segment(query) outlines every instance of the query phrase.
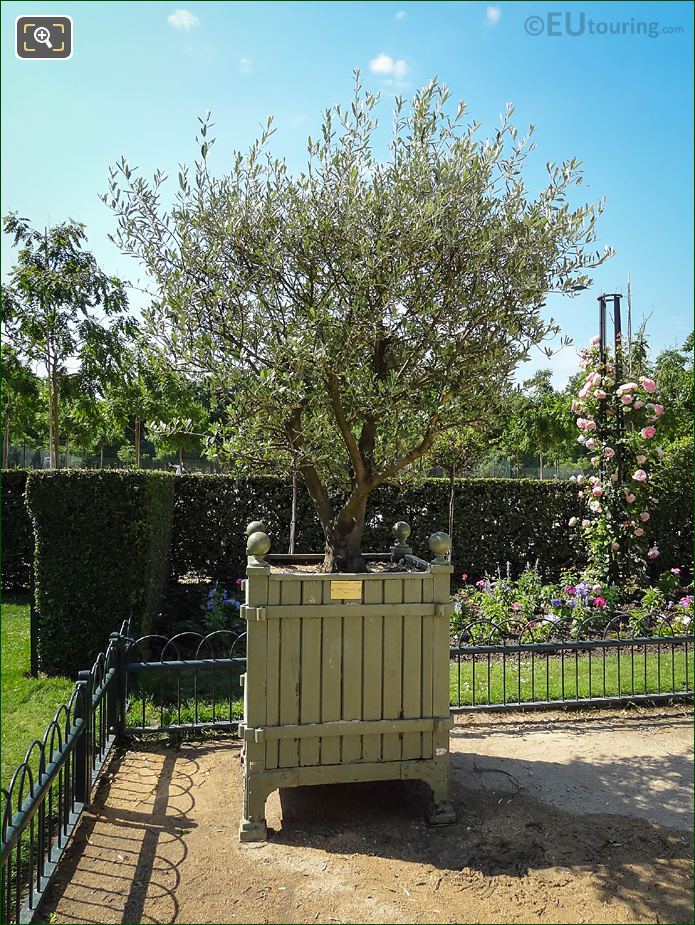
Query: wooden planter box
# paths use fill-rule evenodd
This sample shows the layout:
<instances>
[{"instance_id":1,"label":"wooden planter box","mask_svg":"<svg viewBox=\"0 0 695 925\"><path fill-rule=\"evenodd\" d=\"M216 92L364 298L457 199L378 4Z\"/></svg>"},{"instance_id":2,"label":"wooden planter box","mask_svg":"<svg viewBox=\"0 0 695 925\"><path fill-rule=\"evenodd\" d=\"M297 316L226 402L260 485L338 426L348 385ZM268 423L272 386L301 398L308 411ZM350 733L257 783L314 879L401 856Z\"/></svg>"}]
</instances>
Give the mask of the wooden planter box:
<instances>
[{"instance_id":1,"label":"wooden planter box","mask_svg":"<svg viewBox=\"0 0 695 925\"><path fill-rule=\"evenodd\" d=\"M449 537L435 533L429 543L436 556L432 564L416 558L405 544L410 529L403 523L393 528L399 539L390 554L394 561L404 560L418 571L391 571L361 574L328 574L310 571L279 572L282 563L320 561L322 556L269 556L274 568L265 559L271 542L256 523L249 526L247 577L242 615L247 621L247 659L244 700L244 807L239 832L240 841L253 841L266 839L265 802L270 792L283 787L391 779L421 779L431 787L432 800L427 817L436 825L455 821L448 798L450 706L449 689L449 619L453 611L450 595Z\"/></svg>"}]
</instances>

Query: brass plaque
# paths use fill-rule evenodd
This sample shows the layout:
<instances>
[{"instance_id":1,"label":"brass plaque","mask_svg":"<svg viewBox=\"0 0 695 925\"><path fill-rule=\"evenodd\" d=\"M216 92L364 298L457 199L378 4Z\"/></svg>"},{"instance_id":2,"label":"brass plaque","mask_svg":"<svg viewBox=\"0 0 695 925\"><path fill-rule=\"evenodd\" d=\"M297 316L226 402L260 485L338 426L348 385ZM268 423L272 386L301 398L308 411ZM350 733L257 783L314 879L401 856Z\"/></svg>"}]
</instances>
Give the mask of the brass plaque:
<instances>
[{"instance_id":1,"label":"brass plaque","mask_svg":"<svg viewBox=\"0 0 695 925\"><path fill-rule=\"evenodd\" d=\"M331 582L331 599L357 600L361 600L362 596L362 581L337 580Z\"/></svg>"}]
</instances>

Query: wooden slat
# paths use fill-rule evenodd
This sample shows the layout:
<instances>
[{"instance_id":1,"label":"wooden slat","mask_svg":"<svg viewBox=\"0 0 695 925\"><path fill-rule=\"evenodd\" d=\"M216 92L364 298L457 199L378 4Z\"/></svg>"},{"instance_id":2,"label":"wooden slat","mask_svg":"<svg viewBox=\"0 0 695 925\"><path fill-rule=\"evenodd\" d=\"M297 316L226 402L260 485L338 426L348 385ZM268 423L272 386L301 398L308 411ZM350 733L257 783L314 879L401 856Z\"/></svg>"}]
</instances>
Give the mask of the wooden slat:
<instances>
[{"instance_id":1,"label":"wooden slat","mask_svg":"<svg viewBox=\"0 0 695 925\"><path fill-rule=\"evenodd\" d=\"M422 664L421 691L421 714L424 718L433 715L433 648L434 631L433 626L434 617L425 614L422 619L422 651L423 655ZM431 758L433 754L433 737L431 732L423 731L422 736L422 758ZM433 579L429 576L424 576L422 593L424 601L431 601L433 597Z\"/></svg>"},{"instance_id":2,"label":"wooden slat","mask_svg":"<svg viewBox=\"0 0 695 925\"><path fill-rule=\"evenodd\" d=\"M297 620L281 620L281 663L280 686L280 724L285 725L293 725L299 723L299 676L301 656L300 634L301 622ZM297 766L299 758L297 739L281 741L279 751L279 767L284 768ZM281 604L292 605L301 603L301 583L284 581L281 585Z\"/></svg>"},{"instance_id":3,"label":"wooden slat","mask_svg":"<svg viewBox=\"0 0 695 925\"><path fill-rule=\"evenodd\" d=\"M322 651L321 640L322 620L301 620L301 664L300 681L301 687L300 708L300 720L301 724L321 722L322 664L321 659ZM305 766L319 764L319 737L315 736L308 739L301 739L299 749L300 765ZM313 604L321 602L323 581L306 580L302 584L302 604Z\"/></svg>"},{"instance_id":4,"label":"wooden slat","mask_svg":"<svg viewBox=\"0 0 695 925\"><path fill-rule=\"evenodd\" d=\"M383 719L398 719L402 714L402 652L404 619L401 613L394 613L395 608L388 608L384 617L383 650ZM401 760L401 738L400 734L383 735L382 750L383 761ZM403 586L401 582L390 582L384 585L384 604L402 604Z\"/></svg>"},{"instance_id":5,"label":"wooden slat","mask_svg":"<svg viewBox=\"0 0 695 925\"><path fill-rule=\"evenodd\" d=\"M293 619L317 619L340 618L349 615L371 616L382 617L388 614L398 614L402 616L419 618L425 613L446 613L449 617L453 612L453 604L445 603L439 604L427 603L424 608L419 603L397 604L386 604L380 603L367 605L356 602L347 602L341 603L331 602L324 605L312 605L300 607L285 605L264 608L261 614L262 618ZM381 587L371 583L364 588L366 596L381 597ZM249 619L256 619L253 613ZM400 591L400 584L396 583ZM244 612L241 616L248 616Z\"/></svg>"},{"instance_id":6,"label":"wooden slat","mask_svg":"<svg viewBox=\"0 0 695 925\"><path fill-rule=\"evenodd\" d=\"M362 651L363 619L359 616L351 614L345 616L342 623L342 720L362 720ZM362 754L362 738L358 735L346 735L342 741L342 763L348 763L360 761Z\"/></svg>"},{"instance_id":7,"label":"wooden slat","mask_svg":"<svg viewBox=\"0 0 695 925\"><path fill-rule=\"evenodd\" d=\"M422 618L407 621L404 626L403 649L403 718L415 718L420 716L422 693L421 685L422 669ZM422 753L421 735L418 731L403 734L402 759L420 758ZM417 577L411 578L404 578L404 599L406 603L417 601L422 603L422 579Z\"/></svg>"},{"instance_id":8,"label":"wooden slat","mask_svg":"<svg viewBox=\"0 0 695 925\"><path fill-rule=\"evenodd\" d=\"M415 732L423 730L448 730L453 724L453 719L449 717L431 718L387 719L363 721L359 720L351 721L338 720L334 722L311 724L252 728L245 727L244 736L247 741L262 742L287 738L309 738L323 734L328 738L335 738L350 734L368 735Z\"/></svg>"},{"instance_id":9,"label":"wooden slat","mask_svg":"<svg viewBox=\"0 0 695 925\"><path fill-rule=\"evenodd\" d=\"M267 684L266 722L268 726L276 726L280 720L280 693L279 688L280 670L280 646L281 622L275 619L268 619L267 624ZM266 747L266 768L273 769L278 768L278 741L270 741ZM268 594L268 605L279 603L280 591L280 584L270 582Z\"/></svg>"},{"instance_id":10,"label":"wooden slat","mask_svg":"<svg viewBox=\"0 0 695 925\"><path fill-rule=\"evenodd\" d=\"M364 616L363 668L362 689L363 702L362 709L362 718L366 720L382 719L383 624L383 610L376 609L375 615ZM362 752L362 761L378 761L381 757L381 735L369 735L363 737ZM375 583L366 583L364 589L364 604L382 604L383 585Z\"/></svg>"},{"instance_id":11,"label":"wooden slat","mask_svg":"<svg viewBox=\"0 0 695 925\"><path fill-rule=\"evenodd\" d=\"M342 661L342 638L343 620L327 620L322 622L322 673L321 722L326 723L341 720L341 694L343 666ZM320 739L320 761L321 765L338 764L341 759L341 739L335 735ZM329 585L323 582L323 595L330 594ZM354 737L357 741L359 746L359 739Z\"/></svg>"}]
</instances>

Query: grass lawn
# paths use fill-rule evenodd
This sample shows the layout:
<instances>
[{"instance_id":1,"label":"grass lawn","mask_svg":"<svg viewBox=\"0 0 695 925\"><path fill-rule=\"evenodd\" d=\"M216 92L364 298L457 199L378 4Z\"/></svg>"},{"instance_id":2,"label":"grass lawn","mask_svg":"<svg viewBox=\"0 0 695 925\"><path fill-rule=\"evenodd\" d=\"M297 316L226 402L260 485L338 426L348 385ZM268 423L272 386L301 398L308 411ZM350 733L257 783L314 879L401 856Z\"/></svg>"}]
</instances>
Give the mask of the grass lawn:
<instances>
[{"instance_id":1,"label":"grass lawn","mask_svg":"<svg viewBox=\"0 0 695 925\"><path fill-rule=\"evenodd\" d=\"M692 690L694 681L692 648L688 650L686 683L686 658L683 646L677 646L673 654L669 646L660 651L653 648L635 648L634 662L629 647L621 648L620 657L615 649L606 651L604 660L602 652L594 649L590 655L581 652L575 662L574 653L564 654L564 699L652 693ZM507 702L529 702L535 700L562 700L563 680L563 665L560 656L535 655L534 659L522 654L520 663L516 655L508 656L503 664L501 657L493 656L489 662L489 682L487 655L478 655L475 660L475 673L470 656L450 663L450 704L465 706L475 703L503 703L506 695ZM475 702L472 696L475 684Z\"/></svg>"},{"instance_id":2,"label":"grass lawn","mask_svg":"<svg viewBox=\"0 0 695 925\"><path fill-rule=\"evenodd\" d=\"M34 679L28 676L30 665L30 617L28 604L3 603L0 620L1 648L1 740L2 756L0 774L3 787L8 784L14 771L23 758L30 743L36 738L42 738L46 726L53 717L58 706L69 698L75 683L64 677Z\"/></svg>"}]
</instances>

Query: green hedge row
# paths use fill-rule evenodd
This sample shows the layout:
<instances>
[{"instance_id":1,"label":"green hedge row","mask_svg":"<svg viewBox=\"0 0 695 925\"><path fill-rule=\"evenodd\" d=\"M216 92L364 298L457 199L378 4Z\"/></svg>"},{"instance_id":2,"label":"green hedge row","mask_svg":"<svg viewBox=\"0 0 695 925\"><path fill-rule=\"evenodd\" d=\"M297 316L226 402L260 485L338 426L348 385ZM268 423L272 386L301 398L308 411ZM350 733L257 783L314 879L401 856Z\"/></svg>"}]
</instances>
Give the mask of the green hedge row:
<instances>
[{"instance_id":1,"label":"green hedge row","mask_svg":"<svg viewBox=\"0 0 695 925\"><path fill-rule=\"evenodd\" d=\"M31 519L27 510L25 500L25 492L28 470L7 470L2 472L2 517L1 552L2 584L3 590L27 590L30 585L33 554L33 531Z\"/></svg>"},{"instance_id":2,"label":"green hedge row","mask_svg":"<svg viewBox=\"0 0 695 925\"><path fill-rule=\"evenodd\" d=\"M658 546L661 554L652 567L653 573L676 567L683 568L690 572L693 562L694 515L693 502L693 437L688 437L675 441L667 446L658 466L655 470L653 483L658 500L650 524L650 535Z\"/></svg>"},{"instance_id":3,"label":"green hedge row","mask_svg":"<svg viewBox=\"0 0 695 925\"><path fill-rule=\"evenodd\" d=\"M514 573L537 559L548 574L556 574L563 568L577 564L579 555L567 522L578 510L577 489L572 483L500 479L472 479L458 481L453 546L455 568L477 577L509 562ZM235 479L227 476L205 475L177 476L172 549L172 574L176 579L190 573L228 579L243 575L245 564L245 525L252 520L261 520L272 538L271 552L287 552L291 506L291 488L286 482L271 478ZM435 530L448 530L449 482L443 479L425 479L406 487L382 486L370 497L363 549L384 552L393 544L391 528L396 520L406 520L412 528L410 542L416 554L430 559L427 539ZM324 549L323 535L308 493L300 487L296 539L296 551L318 552Z\"/></svg>"},{"instance_id":4,"label":"green hedge row","mask_svg":"<svg viewBox=\"0 0 695 925\"><path fill-rule=\"evenodd\" d=\"M74 677L78 671L90 666L96 654L104 649L109 635L131 612L144 634L161 607L163 591L169 571L174 489L174 476L162 473L75 470L66 472L36 472L28 477L26 496L35 531L35 598L38 614L38 643L39 667L48 674L64 674Z\"/></svg>"}]
</instances>

